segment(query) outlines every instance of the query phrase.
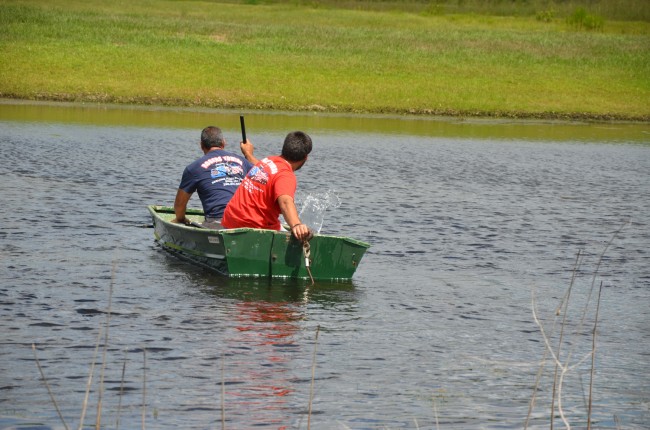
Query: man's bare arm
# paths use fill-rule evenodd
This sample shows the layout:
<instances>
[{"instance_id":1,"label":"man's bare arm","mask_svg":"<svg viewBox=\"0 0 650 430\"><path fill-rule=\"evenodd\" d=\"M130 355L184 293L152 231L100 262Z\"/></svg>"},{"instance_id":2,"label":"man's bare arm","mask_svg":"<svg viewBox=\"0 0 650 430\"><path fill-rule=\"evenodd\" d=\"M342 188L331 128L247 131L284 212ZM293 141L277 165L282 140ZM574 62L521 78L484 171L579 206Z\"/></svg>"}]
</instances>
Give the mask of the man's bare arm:
<instances>
[{"instance_id":1,"label":"man's bare arm","mask_svg":"<svg viewBox=\"0 0 650 430\"><path fill-rule=\"evenodd\" d=\"M277 200L282 214L285 220L289 225L292 234L299 240L309 240L312 235L311 231L307 225L301 223L293 198L288 195L280 195Z\"/></svg>"},{"instance_id":2,"label":"man's bare arm","mask_svg":"<svg viewBox=\"0 0 650 430\"><path fill-rule=\"evenodd\" d=\"M179 188L175 200L174 205L174 209L176 217L172 222L187 224L187 219L185 218L187 205L192 195Z\"/></svg>"}]
</instances>

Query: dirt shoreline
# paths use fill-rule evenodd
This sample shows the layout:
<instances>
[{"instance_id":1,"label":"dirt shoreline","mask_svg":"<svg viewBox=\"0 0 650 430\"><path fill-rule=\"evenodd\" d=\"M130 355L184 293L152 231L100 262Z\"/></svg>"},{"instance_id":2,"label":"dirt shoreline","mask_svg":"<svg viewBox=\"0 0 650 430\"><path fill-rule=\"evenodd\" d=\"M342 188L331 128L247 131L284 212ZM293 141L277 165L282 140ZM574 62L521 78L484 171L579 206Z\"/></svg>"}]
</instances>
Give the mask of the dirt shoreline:
<instances>
[{"instance_id":1,"label":"dirt shoreline","mask_svg":"<svg viewBox=\"0 0 650 430\"><path fill-rule=\"evenodd\" d=\"M619 122L650 123L650 114L644 115L626 115L610 113L576 112L526 112L504 111L462 111L450 109L396 109L392 108L372 109L349 109L336 106L309 105L303 106L278 106L266 103L259 104L241 103L217 103L205 100L197 101L182 99L172 99L141 97L117 97L105 95L83 94L40 94L28 97L21 95L0 93L0 99L30 102L96 103L109 105L192 108L222 109L229 110L273 111L298 113L302 112L309 113L315 112L327 114L382 115L465 118L540 120L548 120L594 122Z\"/></svg>"}]
</instances>

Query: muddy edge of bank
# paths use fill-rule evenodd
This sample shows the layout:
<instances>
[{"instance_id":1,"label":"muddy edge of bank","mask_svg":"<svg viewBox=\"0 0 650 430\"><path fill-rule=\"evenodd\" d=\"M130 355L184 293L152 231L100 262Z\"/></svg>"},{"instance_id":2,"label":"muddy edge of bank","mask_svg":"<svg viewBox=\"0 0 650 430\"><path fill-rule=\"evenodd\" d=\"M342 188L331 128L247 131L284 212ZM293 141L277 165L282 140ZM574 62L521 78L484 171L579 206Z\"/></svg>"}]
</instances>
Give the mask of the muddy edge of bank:
<instances>
[{"instance_id":1,"label":"muddy edge of bank","mask_svg":"<svg viewBox=\"0 0 650 430\"><path fill-rule=\"evenodd\" d=\"M428 116L432 117L512 119L550 120L605 122L633 122L650 123L650 113L637 115L625 115L613 113L581 112L556 112L552 111L538 112L494 111L466 111L450 109L393 109L389 108L371 109L356 108L352 109L337 106L307 105L299 105L279 108L269 103L250 104L222 103L216 103L208 100L196 101L180 99L151 98L141 97L115 97L102 94L77 94L43 93L27 97L23 95L7 93L0 93L0 98L18 102L50 102L89 103L123 105L157 106L186 108L233 109L260 111L311 112L345 114L367 114Z\"/></svg>"}]
</instances>

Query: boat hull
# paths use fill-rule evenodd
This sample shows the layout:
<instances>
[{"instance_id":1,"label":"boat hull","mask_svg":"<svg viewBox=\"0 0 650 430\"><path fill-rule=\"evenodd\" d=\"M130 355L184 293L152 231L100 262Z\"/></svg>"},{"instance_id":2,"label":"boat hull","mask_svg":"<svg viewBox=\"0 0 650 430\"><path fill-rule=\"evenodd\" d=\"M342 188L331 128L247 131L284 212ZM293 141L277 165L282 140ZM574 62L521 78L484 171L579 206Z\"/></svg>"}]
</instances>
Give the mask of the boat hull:
<instances>
[{"instance_id":1,"label":"boat hull","mask_svg":"<svg viewBox=\"0 0 650 430\"><path fill-rule=\"evenodd\" d=\"M265 277L310 279L310 273L314 280L350 280L370 244L349 238L324 235L315 235L310 242L310 266L307 270L302 244L287 232L270 230L245 228L217 230L179 224L170 222L174 217L173 208L152 205L148 207L153 221L155 239L163 248L189 260L207 267L229 277ZM198 226L203 219L203 212L199 210L188 210L186 216Z\"/></svg>"}]
</instances>

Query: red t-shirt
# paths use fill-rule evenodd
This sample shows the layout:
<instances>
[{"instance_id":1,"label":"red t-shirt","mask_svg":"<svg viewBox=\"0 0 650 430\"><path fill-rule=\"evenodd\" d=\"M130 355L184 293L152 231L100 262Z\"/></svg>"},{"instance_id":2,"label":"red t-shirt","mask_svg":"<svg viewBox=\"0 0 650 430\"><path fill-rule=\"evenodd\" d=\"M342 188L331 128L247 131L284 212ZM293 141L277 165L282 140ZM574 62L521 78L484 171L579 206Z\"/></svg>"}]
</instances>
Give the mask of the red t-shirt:
<instances>
[{"instance_id":1,"label":"red t-shirt","mask_svg":"<svg viewBox=\"0 0 650 430\"><path fill-rule=\"evenodd\" d=\"M296 190L297 182L290 164L280 156L271 156L263 159L250 170L230 201L227 206L221 222L225 228L236 228L245 227L277 230L281 228L279 218L281 212L277 200L280 195L288 195L293 198Z\"/></svg>"}]
</instances>

